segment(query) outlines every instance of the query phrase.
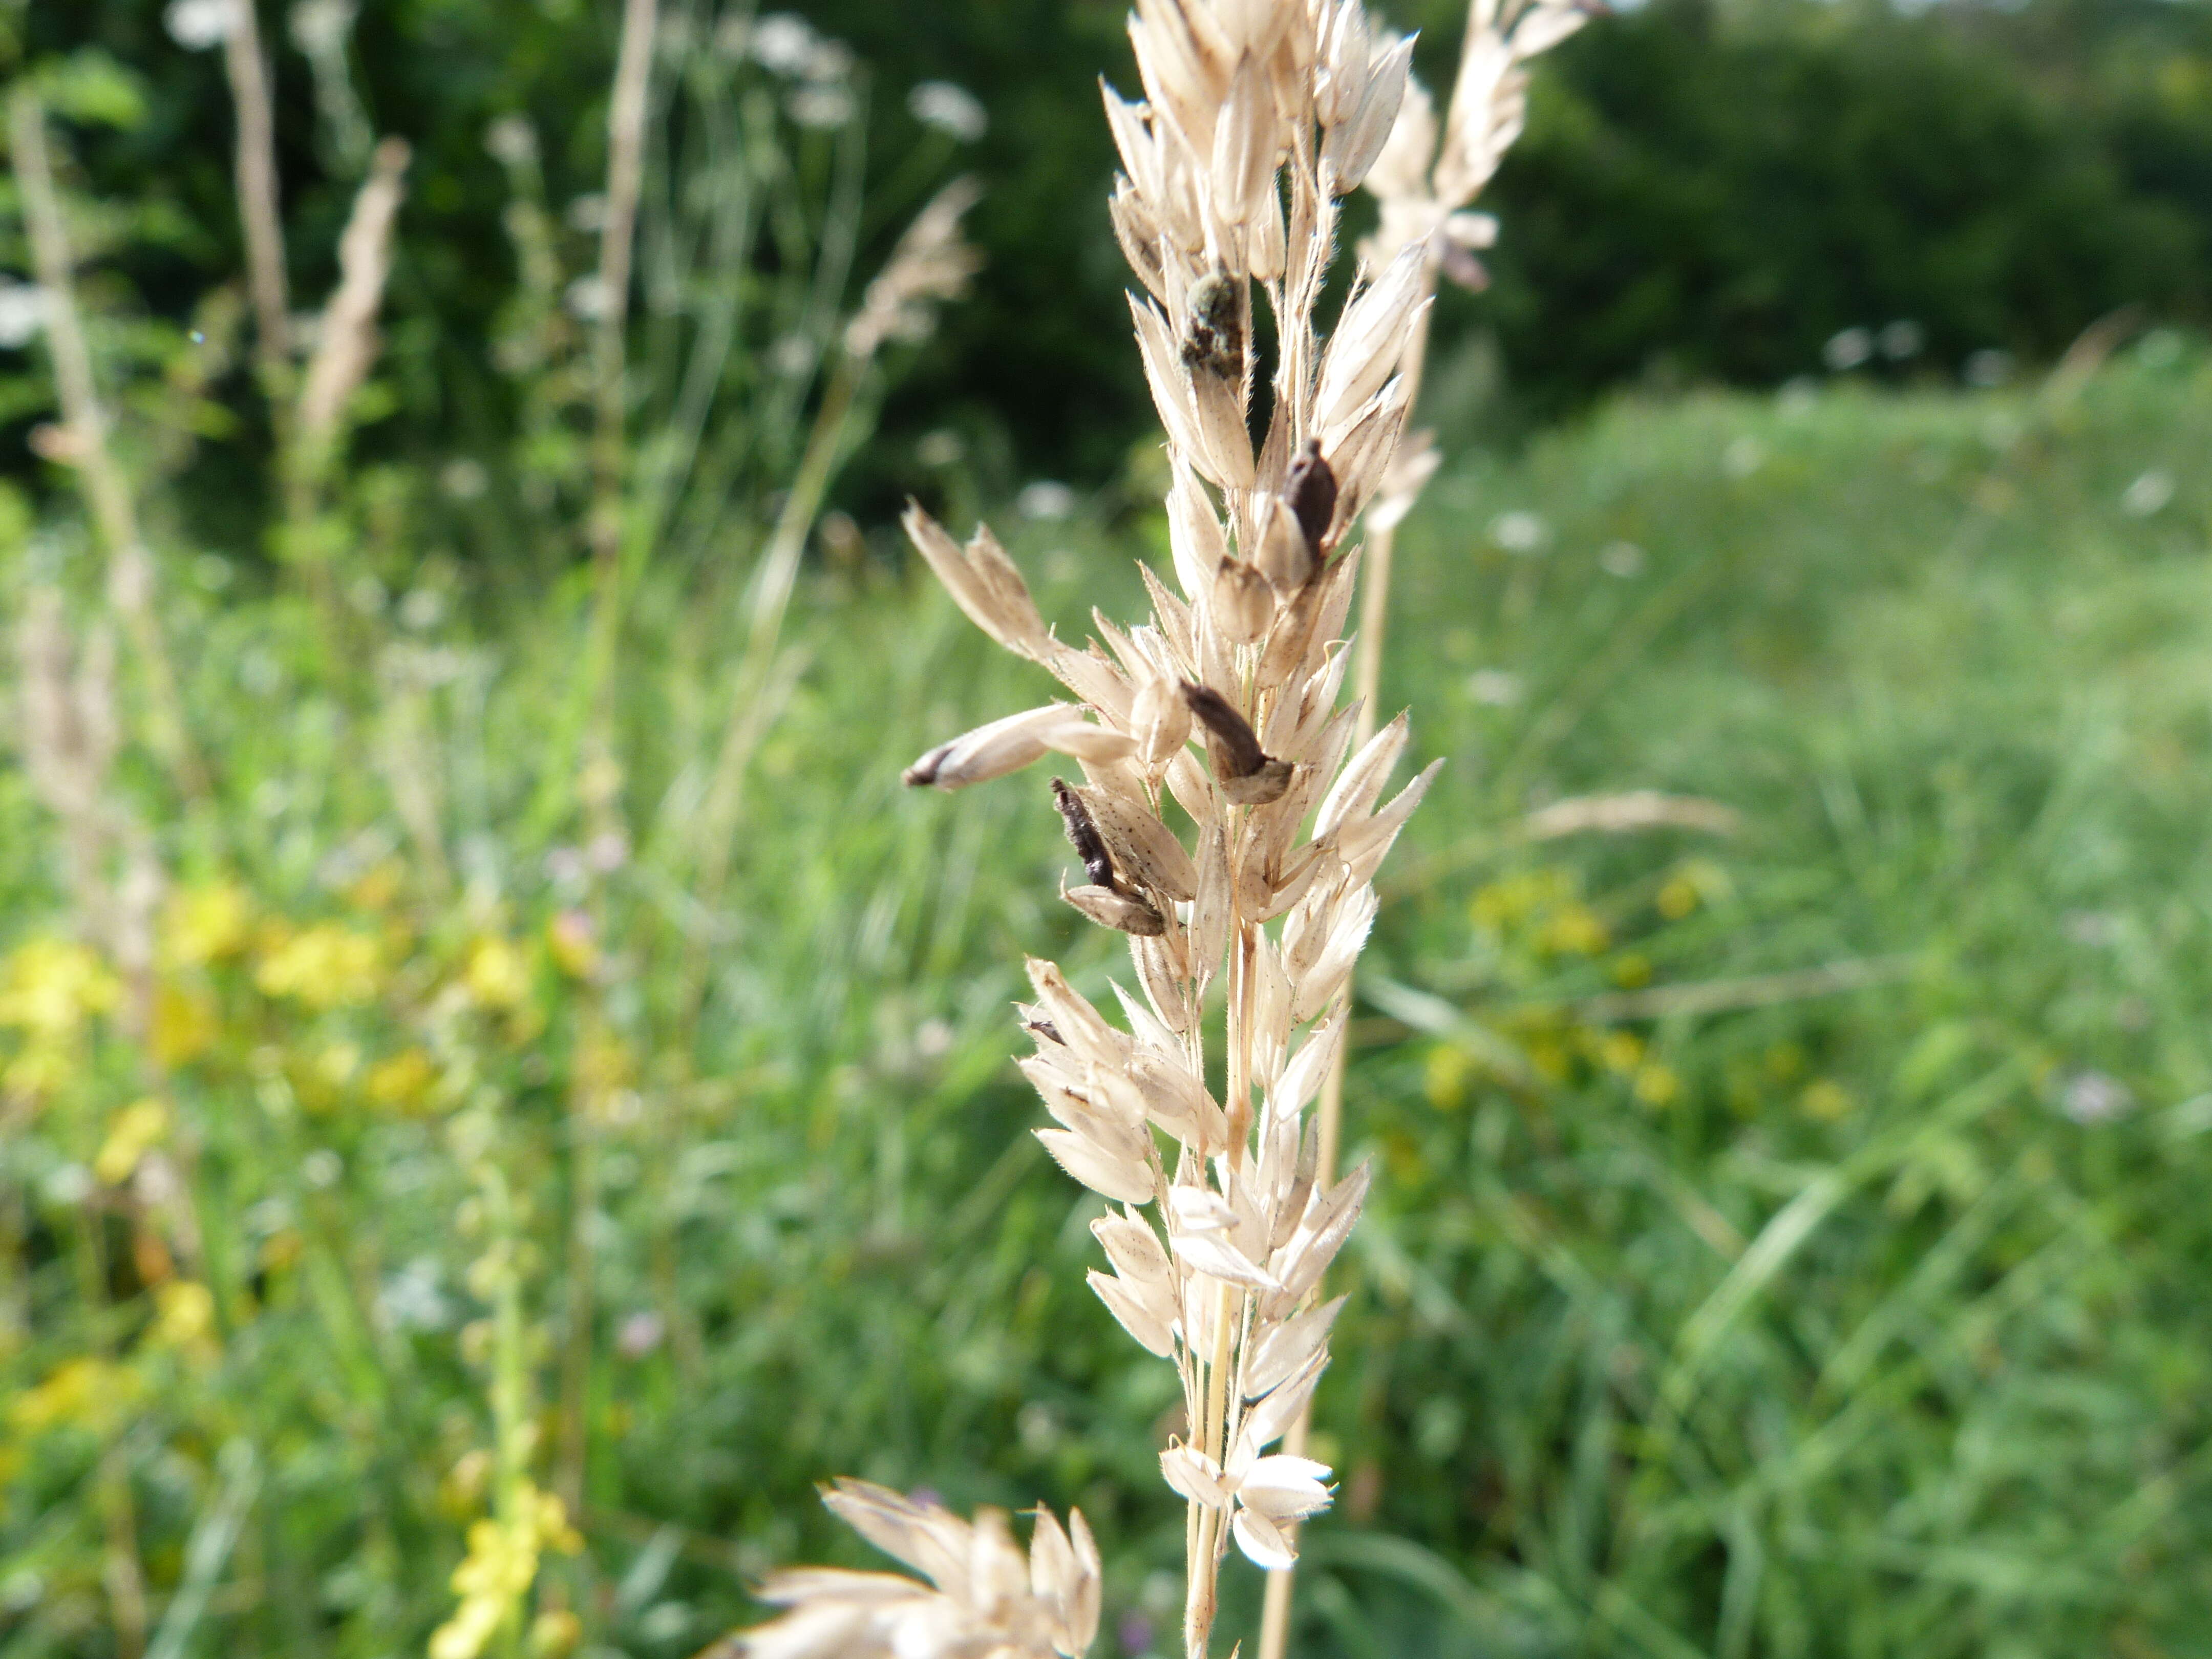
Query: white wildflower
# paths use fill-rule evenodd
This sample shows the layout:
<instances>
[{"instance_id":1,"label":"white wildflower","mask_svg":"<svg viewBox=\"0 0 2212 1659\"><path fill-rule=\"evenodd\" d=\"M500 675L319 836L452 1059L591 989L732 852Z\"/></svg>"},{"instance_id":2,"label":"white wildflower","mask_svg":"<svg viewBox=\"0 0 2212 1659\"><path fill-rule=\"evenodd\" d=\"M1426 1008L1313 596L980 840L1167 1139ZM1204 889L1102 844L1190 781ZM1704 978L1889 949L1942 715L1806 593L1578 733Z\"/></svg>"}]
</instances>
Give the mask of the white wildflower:
<instances>
[{"instance_id":1,"label":"white wildflower","mask_svg":"<svg viewBox=\"0 0 2212 1659\"><path fill-rule=\"evenodd\" d=\"M45 327L49 308L49 297L45 289L37 285L0 277L0 349L16 349L27 345Z\"/></svg>"},{"instance_id":2,"label":"white wildflower","mask_svg":"<svg viewBox=\"0 0 2212 1659\"><path fill-rule=\"evenodd\" d=\"M2176 488L2173 475L2161 469L2151 469L2142 473L2131 482L2120 498L2121 509L2130 517L2149 518L2159 513L2172 500ZM4 336L0 336L0 343L4 343Z\"/></svg>"},{"instance_id":3,"label":"white wildflower","mask_svg":"<svg viewBox=\"0 0 2212 1659\"><path fill-rule=\"evenodd\" d=\"M755 19L744 37L744 47L755 62L777 74L793 76L805 76L814 59L818 42L814 29L803 19L790 13L774 13Z\"/></svg>"},{"instance_id":4,"label":"white wildflower","mask_svg":"<svg viewBox=\"0 0 2212 1659\"><path fill-rule=\"evenodd\" d=\"M240 20L237 8L246 0L172 0L164 15L164 24L171 36L185 51L205 51L221 44L237 26Z\"/></svg>"},{"instance_id":5,"label":"white wildflower","mask_svg":"<svg viewBox=\"0 0 2212 1659\"><path fill-rule=\"evenodd\" d=\"M985 107L973 94L956 84L943 81L928 81L916 84L908 94L908 109L920 123L945 132L963 143L972 143L984 136L989 122Z\"/></svg>"}]
</instances>

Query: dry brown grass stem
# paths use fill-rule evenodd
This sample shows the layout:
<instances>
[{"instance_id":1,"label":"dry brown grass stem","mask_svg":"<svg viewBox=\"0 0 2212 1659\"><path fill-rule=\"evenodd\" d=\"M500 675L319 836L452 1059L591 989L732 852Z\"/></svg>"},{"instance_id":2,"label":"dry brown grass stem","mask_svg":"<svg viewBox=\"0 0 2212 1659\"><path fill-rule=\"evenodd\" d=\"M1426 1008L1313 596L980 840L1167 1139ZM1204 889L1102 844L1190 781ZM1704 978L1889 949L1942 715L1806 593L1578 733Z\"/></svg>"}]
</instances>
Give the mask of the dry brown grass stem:
<instances>
[{"instance_id":1,"label":"dry brown grass stem","mask_svg":"<svg viewBox=\"0 0 2212 1659\"><path fill-rule=\"evenodd\" d=\"M757 748L777 719L806 660L799 653L782 648L782 635L802 556L850 439L849 425L864 376L886 343L926 338L942 305L960 296L981 261L960 236L962 219L981 197L980 185L964 176L948 184L915 216L848 320L805 449L749 586L747 644L735 675L729 719L696 817L696 896L710 915L720 903L743 800L745 776ZM694 947L695 964L702 970L708 939L702 936Z\"/></svg>"},{"instance_id":2,"label":"dry brown grass stem","mask_svg":"<svg viewBox=\"0 0 2212 1659\"><path fill-rule=\"evenodd\" d=\"M340 281L323 311L314 352L307 368L298 405L299 441L315 465L327 457L347 406L374 367L380 345L376 325L389 275L394 223L404 197L404 177L411 155L405 141L387 137L374 151L369 177L357 194L350 217L339 245Z\"/></svg>"},{"instance_id":3,"label":"dry brown grass stem","mask_svg":"<svg viewBox=\"0 0 2212 1659\"><path fill-rule=\"evenodd\" d=\"M289 365L290 332L284 244L275 151L274 120L268 64L262 50L254 0L234 0L232 20L224 37L225 65L232 94L236 127L235 182L247 255L248 283L256 317L258 358L265 374L279 381Z\"/></svg>"},{"instance_id":4,"label":"dry brown grass stem","mask_svg":"<svg viewBox=\"0 0 2212 1659\"><path fill-rule=\"evenodd\" d=\"M190 741L172 664L155 604L154 562L141 534L133 491L110 446L108 419L98 393L92 358L76 300L73 255L49 152L44 105L29 84L20 82L9 97L13 164L32 248L33 269L46 298L45 332L64 423L61 455L73 468L107 560L106 593L129 636L146 690L148 743L184 794L197 799L206 793L206 776Z\"/></svg>"},{"instance_id":5,"label":"dry brown grass stem","mask_svg":"<svg viewBox=\"0 0 2212 1659\"><path fill-rule=\"evenodd\" d=\"M594 453L595 494L589 528L594 556L607 582L621 556L627 397L626 332L638 205L642 183L653 48L657 28L658 0L626 0L609 116L609 154L598 281L599 312L594 343L596 416Z\"/></svg>"},{"instance_id":6,"label":"dry brown grass stem","mask_svg":"<svg viewBox=\"0 0 2212 1659\"><path fill-rule=\"evenodd\" d=\"M42 583L29 591L17 629L18 739L26 774L40 802L58 820L71 902L82 933L116 963L125 982L125 1023L141 1037L150 1027L154 994L154 915L163 886L149 834L112 788L119 736L114 691L115 648L112 633L105 624L95 625L81 642L73 636L61 592Z\"/></svg>"}]
</instances>

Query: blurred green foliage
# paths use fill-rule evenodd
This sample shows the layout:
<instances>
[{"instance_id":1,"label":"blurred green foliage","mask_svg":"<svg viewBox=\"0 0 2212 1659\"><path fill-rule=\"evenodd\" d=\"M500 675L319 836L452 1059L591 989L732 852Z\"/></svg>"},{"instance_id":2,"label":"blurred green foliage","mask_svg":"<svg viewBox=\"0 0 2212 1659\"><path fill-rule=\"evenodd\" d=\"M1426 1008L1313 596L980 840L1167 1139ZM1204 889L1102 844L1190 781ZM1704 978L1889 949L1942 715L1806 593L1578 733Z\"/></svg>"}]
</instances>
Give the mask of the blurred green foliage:
<instances>
[{"instance_id":1,"label":"blurred green foliage","mask_svg":"<svg viewBox=\"0 0 2212 1659\"><path fill-rule=\"evenodd\" d=\"M0 1659L360 1659L415 1651L454 1613L462 1563L530 1562L491 1652L679 1659L750 1613L745 1586L775 1565L860 1561L811 1501L836 1472L930 1486L964 1506L1080 1503L1111 1565L1109 1642L1146 1651L1174 1598L1180 1522L1153 1456L1169 1401L1085 1285L1091 1212L1026 1133L1037 1113L1006 1062L1024 951L1048 952L1096 994L1121 970L1053 896L1066 854L1035 779L956 799L903 791L900 766L1039 689L913 576L866 505L911 483L968 520L988 507L1047 615L1080 631L1140 591L1127 556L1160 556L1158 515L1117 492L1057 518L1001 512L1005 486L1041 466L1121 466L1139 423L1102 221L1091 67L1109 55L1118 9L945 4L819 15L884 60L774 75L673 36L660 142L689 147L647 197L629 464L616 489L635 562L616 613L579 562L592 491L584 331L570 300L593 252L608 14L583 3L414 0L362 18L357 67L369 128L422 141L388 315L352 449L297 508L278 500L268 400L242 366L220 72L140 3L1 11L56 109L114 445L143 506L204 788L175 786L140 736L141 665L124 658L104 804L137 823L170 881L144 960L102 949L73 896L70 847L22 765L0 769ZM1315 1528L1302 1582L1303 1651L1997 1659L2206 1653L2212 1605L2212 1319L2203 1297L2212 361L2160 329L2112 362L1973 394L1856 374L1777 394L1614 395L1513 453L1462 456L1401 542L1389 696L1414 706L1422 753L1451 764L1402 844L1358 1023L1350 1139L1384 1178L1347 1259L1354 1301L1321 1401L1340 1513ZM1666 6L1590 33L1540 93L1528 166L1552 156L1559 194L1618 221L1629 267L1717 238L1651 337L1679 343L1678 371L1762 377L1810 368L1825 330L1918 307L1966 198L1888 143L1905 125L1952 133L2004 251L2001 302L1966 282L1916 311L1928 361L1986 342L2050 352L2145 246L2180 249L2167 304L2191 307L2196 8L2034 6L1913 20L1783 6L1709 17ZM887 397L890 434L854 459L782 634L749 645L750 552L776 515L841 321L915 202L969 155L998 190L982 216L995 284L948 332L900 349L854 416L856 442ZM1779 122L1773 99L1869 107L1756 151L1808 179L1893 167L1869 215L1897 288L1819 290L1833 313L1733 334L1729 260L1810 280L1697 200L1744 191L1753 227L1816 191L1765 181L1722 117ZM1461 320L1504 349L1525 408L1642 373L1632 317L1592 277L1547 350L1521 359L1536 261L1610 258L1513 193L1498 282ZM0 599L18 631L41 597L93 661L106 610L99 551L53 465L0 495ZM295 291L329 289L331 248L359 166L298 55L282 58ZM929 75L985 95L990 130L972 149L910 117L907 88ZM1648 200L1573 173L1626 148L1684 158ZM9 358L0 404L20 424L52 416L37 343ZM730 263L699 230L757 185L767 227ZM1440 404L1484 419L1480 354L1438 376ZM731 112L758 123L733 168L700 165ZM493 121L527 113L536 146L486 150ZM723 356L699 350L733 295L747 319ZM814 123L837 89L869 104L867 125ZM1654 94L1639 58L1711 89Z\"/></svg>"},{"instance_id":2,"label":"blurred green foliage","mask_svg":"<svg viewBox=\"0 0 2212 1659\"><path fill-rule=\"evenodd\" d=\"M1823 344L1841 330L1912 323L1918 343L1889 368L1951 375L1979 350L2048 362L2095 319L2131 302L2165 318L2203 320L2212 294L2212 16L2197 0L1941 0L1903 15L1886 0L1655 0L1594 26L1540 66L1530 129L1487 204L1505 222L1490 292L1444 297L1433 413L1450 431L1522 431L1626 380L1773 382L1820 368ZM917 484L916 441L950 429L987 485L1000 492L1041 473L1091 485L1115 477L1150 422L1130 355L1103 328L1125 278L1102 206L1113 152L1095 105L1098 72L1129 83L1120 0L811 0L791 7L858 50L864 70L871 191L864 246L882 252L932 176L972 166L989 190L974 223L990 261L978 289L886 410L896 443L871 456L844 487L847 504L880 508ZM397 0L362 9L350 55L368 122L413 140L419 155L391 323L396 391L410 419L384 442L483 452L520 418L511 388L485 361L484 343L514 275L499 224L506 186L483 141L495 118L526 112L544 137L548 195L557 213L598 188L615 9L580 0ZM162 0L101 0L79 7L31 7L20 25L34 55L95 46L127 68L146 118L85 152L92 184L137 205L150 234L125 267L157 313L176 319L240 262L219 55L181 52L162 30ZM285 191L295 210L295 276L311 292L325 279L355 174L318 122L319 85L307 58L286 43L277 60ZM969 143L917 119L907 105L915 86L949 80L981 100L988 129ZM1419 0L1397 19L1425 32L1419 64L1432 86L1449 82L1462 20L1456 0ZM262 0L265 39L287 43L286 8Z\"/></svg>"},{"instance_id":3,"label":"blurred green foliage","mask_svg":"<svg viewBox=\"0 0 2212 1659\"><path fill-rule=\"evenodd\" d=\"M2159 334L2096 380L1984 395L1837 392L1613 404L1589 429L1447 474L1407 532L1389 696L1417 710L1416 749L1450 762L1396 861L1361 1004L1349 1133L1383 1176L1348 1261L1353 1297L1317 1425L1346 1480L1340 1510L1310 1534L1301 1652L1324 1655L2195 1655L2212 1604L2212 1322L2201 1292L2212 1050L2204 1041L2211 617L2204 591L2212 358ZM1093 1210L1025 1133L1038 1115L1008 1063L1021 954L1053 953L1096 995L1124 960L1052 897L1066 853L1033 777L949 799L897 786L914 752L1037 688L930 588L830 564L801 592L793 638L816 661L762 748L726 896L697 902L683 806L727 654L671 587L648 590L622 691L633 846L532 838L540 716L574 666L567 628L517 605L456 605L447 567L380 623L408 675L369 713L325 690L309 609L186 591L174 608L197 729L224 761L219 843L182 830L161 959L167 1110L150 1114L103 971L57 938L52 840L15 771L0 774L7 915L0 1032L11 1104L0 1206L6 1249L0 1654L105 1656L119 1516L156 1626L181 1606L185 1654L374 1656L412 1650L453 1608L445 1579L489 1498L501 1297L523 1317L540 1483L561 1463L563 1354L585 1354L580 1551L544 1556L536 1607L602 1652L678 1659L745 1613L748 1577L791 1559L863 1560L812 1504L813 1482L842 1470L978 1502L1082 1504L1112 1569L1107 1652L1142 1653L1181 1557L1180 1517L1156 1476L1164 1380L1083 1287ZM1046 615L1070 629L1134 597L1126 548L1075 520L1013 537ZM1573 831L1571 803L1630 789L1729 809L1671 826ZM441 806L441 878L392 805L407 768ZM504 1220L485 1198L488 1168L520 1198Z\"/></svg>"},{"instance_id":4,"label":"blurred green foliage","mask_svg":"<svg viewBox=\"0 0 2212 1659\"><path fill-rule=\"evenodd\" d=\"M1453 308L1464 326L1496 328L1511 392L1533 411L1554 414L1626 378L1770 384L1822 368L1823 345L1845 330L1907 324L1887 340L1892 372L1954 374L1978 350L2050 362L2097 318L2130 304L2164 317L2202 317L2212 290L2212 11L2157 0L2017 9L1939 5L1907 18L1883 5L1752 5L1667 0L1586 34L1563 52L1490 205L1505 222L1493 295Z\"/></svg>"}]
</instances>

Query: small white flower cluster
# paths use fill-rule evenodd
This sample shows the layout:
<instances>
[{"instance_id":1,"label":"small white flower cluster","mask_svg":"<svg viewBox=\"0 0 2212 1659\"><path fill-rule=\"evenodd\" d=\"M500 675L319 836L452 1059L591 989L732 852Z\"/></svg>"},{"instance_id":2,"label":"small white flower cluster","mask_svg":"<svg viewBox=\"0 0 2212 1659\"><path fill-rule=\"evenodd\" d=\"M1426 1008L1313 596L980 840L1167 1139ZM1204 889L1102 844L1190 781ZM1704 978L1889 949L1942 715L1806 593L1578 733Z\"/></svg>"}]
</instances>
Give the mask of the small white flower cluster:
<instances>
[{"instance_id":1,"label":"small white flower cluster","mask_svg":"<svg viewBox=\"0 0 2212 1659\"><path fill-rule=\"evenodd\" d=\"M0 349L16 349L26 345L45 328L50 308L50 297L43 287L0 276Z\"/></svg>"},{"instance_id":2,"label":"small white flower cluster","mask_svg":"<svg viewBox=\"0 0 2212 1659\"><path fill-rule=\"evenodd\" d=\"M986 1509L970 1523L933 1501L908 1497L865 1482L842 1480L823 1499L830 1508L875 1546L925 1575L929 1585L897 1574L805 1568L774 1576L759 1590L759 1600L790 1609L778 1620L747 1633L738 1649L746 1659L1073 1659L1091 1648L1099 1621L1102 1575L1097 1550L1080 1511L1071 1511L1065 1530L1048 1510L1038 1509L1027 1559L1014 1542L1005 1514Z\"/></svg>"},{"instance_id":3,"label":"small white flower cluster","mask_svg":"<svg viewBox=\"0 0 2212 1659\"><path fill-rule=\"evenodd\" d=\"M173 39L187 51L204 51L222 43L239 25L240 0L172 0L164 15L165 26Z\"/></svg>"},{"instance_id":4,"label":"small white flower cluster","mask_svg":"<svg viewBox=\"0 0 2212 1659\"><path fill-rule=\"evenodd\" d=\"M908 112L921 124L943 131L962 143L972 143L984 136L989 123L986 109L972 93L953 82L929 80L915 85L908 97Z\"/></svg>"},{"instance_id":5,"label":"small white flower cluster","mask_svg":"<svg viewBox=\"0 0 2212 1659\"><path fill-rule=\"evenodd\" d=\"M854 65L853 52L843 42L822 35L803 18L790 13L773 13L752 18L739 14L726 20L716 33L716 48L727 58L749 58L774 75L794 82L785 99L787 112L800 126L830 130L843 127L854 118L858 108L849 82Z\"/></svg>"}]
</instances>

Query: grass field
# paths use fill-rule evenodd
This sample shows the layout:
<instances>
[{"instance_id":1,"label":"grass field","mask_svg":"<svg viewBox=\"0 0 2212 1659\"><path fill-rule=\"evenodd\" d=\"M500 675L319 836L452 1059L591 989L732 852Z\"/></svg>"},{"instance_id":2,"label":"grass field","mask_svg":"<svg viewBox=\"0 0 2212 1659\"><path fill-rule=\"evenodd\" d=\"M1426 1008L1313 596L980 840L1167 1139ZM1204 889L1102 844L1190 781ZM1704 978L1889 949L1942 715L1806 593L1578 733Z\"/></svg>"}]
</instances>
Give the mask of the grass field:
<instances>
[{"instance_id":1,"label":"grass field","mask_svg":"<svg viewBox=\"0 0 2212 1659\"><path fill-rule=\"evenodd\" d=\"M1612 404L1587 424L1447 471L1405 537L1387 688L1446 774L1399 851L1360 1005L1350 1133L1382 1169L1318 1424L1346 1487L1310 1540L1301 1653L2024 1658L2212 1654L2212 1255L2208 821L2212 816L2212 361L2158 335L2088 379L1978 395L1860 389ZM784 1560L859 1558L811 1503L813 1482L850 1473L974 1502L1082 1504L1109 1563L1107 1650L1140 1655L1177 1603L1182 1520L1153 1464L1169 1389L1083 1288L1091 1209L1034 1143L1007 1012L1024 950L1120 971L1053 895L1066 854L1040 779L952 799L902 792L898 769L927 744L1043 687L990 652L938 592L878 558L828 563L800 595L791 692L751 752L726 851L700 830L732 697L731 592L645 589L622 683L618 838L546 806L578 596L532 603L452 577L359 609L379 665L372 696L328 684L310 615L204 558L178 564L187 708L220 775L209 802L153 823L168 870L152 1082L120 1036L112 968L65 953L58 843L15 769L0 775L8 1117L0 1174L0 1656L414 1653L447 1613L469 1526L524 1480L568 1497L577 1538L544 1534L537 1649L686 1656L746 1615L746 1579ZM1151 522L1001 524L1063 635L1127 595Z\"/></svg>"}]
</instances>

